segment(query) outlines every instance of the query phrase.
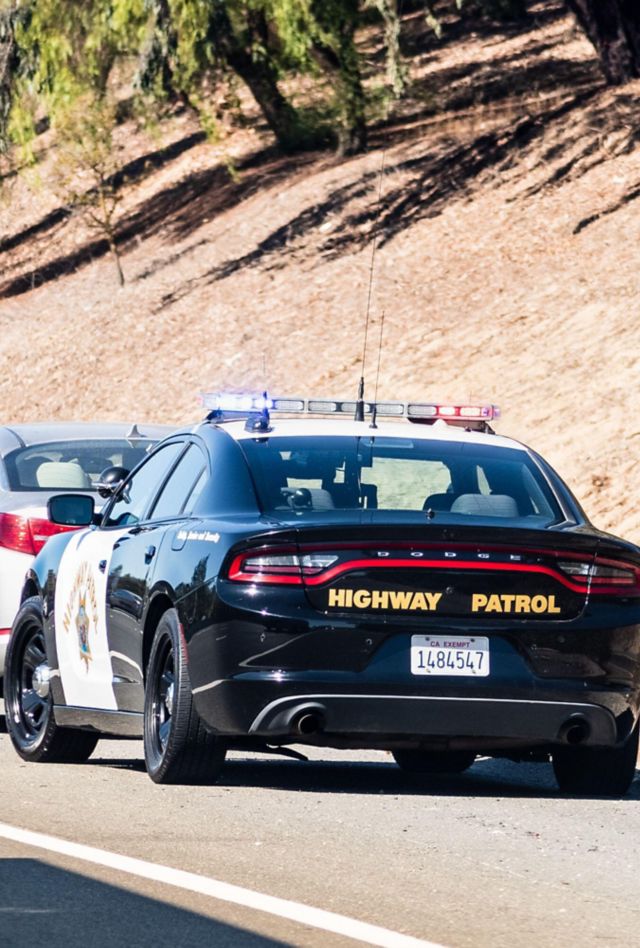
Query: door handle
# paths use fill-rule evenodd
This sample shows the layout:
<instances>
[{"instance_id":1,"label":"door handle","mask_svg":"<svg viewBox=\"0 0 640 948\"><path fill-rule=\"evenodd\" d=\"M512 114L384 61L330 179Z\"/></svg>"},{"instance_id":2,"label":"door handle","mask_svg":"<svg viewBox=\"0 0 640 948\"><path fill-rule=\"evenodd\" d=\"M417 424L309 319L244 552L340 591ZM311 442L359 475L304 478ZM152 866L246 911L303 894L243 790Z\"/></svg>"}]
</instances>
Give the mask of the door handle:
<instances>
[{"instance_id":1,"label":"door handle","mask_svg":"<svg viewBox=\"0 0 640 948\"><path fill-rule=\"evenodd\" d=\"M108 560L104 559L99 561L98 566L99 571L103 573L105 572L107 564L107 561Z\"/></svg>"},{"instance_id":2,"label":"door handle","mask_svg":"<svg viewBox=\"0 0 640 948\"><path fill-rule=\"evenodd\" d=\"M149 564L153 558L156 552L156 546L151 545L146 548L144 559L146 564Z\"/></svg>"}]
</instances>

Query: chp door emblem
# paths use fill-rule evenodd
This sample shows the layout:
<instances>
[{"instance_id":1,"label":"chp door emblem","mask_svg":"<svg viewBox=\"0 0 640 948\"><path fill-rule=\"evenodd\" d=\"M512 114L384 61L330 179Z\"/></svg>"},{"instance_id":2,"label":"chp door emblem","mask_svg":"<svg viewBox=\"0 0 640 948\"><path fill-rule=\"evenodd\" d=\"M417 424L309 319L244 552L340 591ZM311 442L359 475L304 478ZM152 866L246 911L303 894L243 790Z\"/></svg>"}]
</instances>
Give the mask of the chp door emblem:
<instances>
[{"instance_id":1,"label":"chp door emblem","mask_svg":"<svg viewBox=\"0 0 640 948\"><path fill-rule=\"evenodd\" d=\"M91 648L91 644L97 633L98 623L98 609L95 582L90 562L81 562L78 569L64 610L63 625L66 633L75 632L78 642L79 656L85 667L85 671L88 672L90 663L93 659Z\"/></svg>"}]
</instances>

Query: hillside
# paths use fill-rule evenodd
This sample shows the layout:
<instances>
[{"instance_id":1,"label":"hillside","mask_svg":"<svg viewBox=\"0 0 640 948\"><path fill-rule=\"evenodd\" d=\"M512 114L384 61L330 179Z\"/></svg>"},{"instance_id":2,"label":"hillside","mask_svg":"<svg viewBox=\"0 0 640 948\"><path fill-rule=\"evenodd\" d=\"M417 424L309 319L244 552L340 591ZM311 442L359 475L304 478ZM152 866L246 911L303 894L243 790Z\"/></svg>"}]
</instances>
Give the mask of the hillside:
<instances>
[{"instance_id":1,"label":"hillside","mask_svg":"<svg viewBox=\"0 0 640 948\"><path fill-rule=\"evenodd\" d=\"M82 221L64 214L47 184L56 144L43 135L39 173L6 182L11 203L0 207L0 389L3 422L52 418L192 421L201 414L194 397L201 388L268 388L281 394L356 395L373 240L378 239L367 363L368 395L373 396L381 313L385 314L378 394L382 398L485 398L503 408L499 430L536 446L571 484L595 524L640 542L640 515L634 474L640 449L638 378L638 249L640 245L639 85L605 89L591 49L559 3L539 3L525 29L479 22L471 34L453 20L440 43L428 31L420 14L406 15L404 28L411 57L411 95L373 127L370 152L341 162L326 151L285 158L272 147L268 133L254 114L217 144L208 143L187 113L177 114L151 136L123 125L120 144L130 165L120 225L126 286L119 290L112 261ZM383 156L385 169L378 226L376 201ZM378 55L373 35L361 38ZM238 172L229 177L229 158Z\"/></svg>"}]
</instances>

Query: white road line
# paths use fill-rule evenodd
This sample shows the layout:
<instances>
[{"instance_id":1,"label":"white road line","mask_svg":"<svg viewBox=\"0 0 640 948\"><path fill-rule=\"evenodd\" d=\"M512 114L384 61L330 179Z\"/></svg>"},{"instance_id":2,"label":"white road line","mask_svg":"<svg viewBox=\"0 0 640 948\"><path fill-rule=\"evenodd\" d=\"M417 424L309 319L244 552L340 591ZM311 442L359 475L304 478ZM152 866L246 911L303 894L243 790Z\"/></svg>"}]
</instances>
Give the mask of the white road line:
<instances>
[{"instance_id":1,"label":"white road line","mask_svg":"<svg viewBox=\"0 0 640 948\"><path fill-rule=\"evenodd\" d=\"M443 948L440 945L310 906L257 892L207 877L84 845L0 823L0 837L25 845L34 847L172 886L273 915L382 948Z\"/></svg>"}]
</instances>

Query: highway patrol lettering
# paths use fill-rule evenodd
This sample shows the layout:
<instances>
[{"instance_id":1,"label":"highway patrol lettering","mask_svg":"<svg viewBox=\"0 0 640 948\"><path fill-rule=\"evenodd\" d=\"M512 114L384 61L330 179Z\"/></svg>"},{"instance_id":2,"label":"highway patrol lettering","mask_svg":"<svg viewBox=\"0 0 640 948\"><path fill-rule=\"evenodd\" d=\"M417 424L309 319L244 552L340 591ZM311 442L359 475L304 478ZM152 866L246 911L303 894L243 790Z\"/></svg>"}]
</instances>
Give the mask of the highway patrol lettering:
<instances>
[{"instance_id":1,"label":"highway patrol lettering","mask_svg":"<svg viewBox=\"0 0 640 948\"><path fill-rule=\"evenodd\" d=\"M329 595L328 606L342 608L411 610L435 611L443 593L437 593L417 591L399 591L355 589L329 589Z\"/></svg>"},{"instance_id":2,"label":"highway patrol lettering","mask_svg":"<svg viewBox=\"0 0 640 948\"><path fill-rule=\"evenodd\" d=\"M555 595L533 595L535 596L512 594L488 594L474 593L472 597L471 611L484 613L547 614L561 614L561 608L556 605Z\"/></svg>"}]
</instances>

